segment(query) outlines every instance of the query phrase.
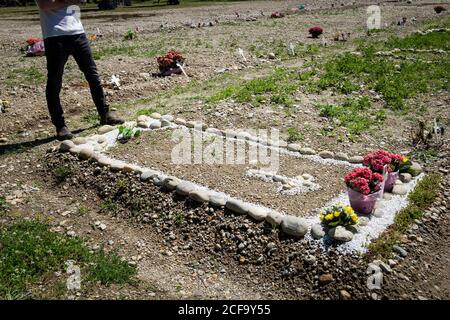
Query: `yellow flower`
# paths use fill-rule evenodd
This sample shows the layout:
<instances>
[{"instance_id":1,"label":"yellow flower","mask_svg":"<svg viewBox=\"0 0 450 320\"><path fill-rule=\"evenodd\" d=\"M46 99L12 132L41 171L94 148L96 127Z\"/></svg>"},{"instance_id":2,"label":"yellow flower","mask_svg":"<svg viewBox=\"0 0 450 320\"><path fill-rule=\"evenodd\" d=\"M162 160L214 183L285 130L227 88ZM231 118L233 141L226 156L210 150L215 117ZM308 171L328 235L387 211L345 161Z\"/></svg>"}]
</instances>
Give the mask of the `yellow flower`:
<instances>
[{"instance_id":1,"label":"yellow flower","mask_svg":"<svg viewBox=\"0 0 450 320\"><path fill-rule=\"evenodd\" d=\"M345 208L345 212L348 214L353 214L354 212L353 208L350 206L346 206Z\"/></svg>"},{"instance_id":2,"label":"yellow flower","mask_svg":"<svg viewBox=\"0 0 450 320\"><path fill-rule=\"evenodd\" d=\"M332 220L333 218L333 214L327 214L325 217L326 220Z\"/></svg>"},{"instance_id":3,"label":"yellow flower","mask_svg":"<svg viewBox=\"0 0 450 320\"><path fill-rule=\"evenodd\" d=\"M335 211L334 213L334 217L339 217L340 213L339 211Z\"/></svg>"},{"instance_id":4,"label":"yellow flower","mask_svg":"<svg viewBox=\"0 0 450 320\"><path fill-rule=\"evenodd\" d=\"M357 222L358 218L358 216L357 215L353 213L352 215L351 213L351 218L353 222Z\"/></svg>"},{"instance_id":5,"label":"yellow flower","mask_svg":"<svg viewBox=\"0 0 450 320\"><path fill-rule=\"evenodd\" d=\"M408 162L409 158L405 156L403 156L402 159L403 163L404 163Z\"/></svg>"},{"instance_id":6,"label":"yellow flower","mask_svg":"<svg viewBox=\"0 0 450 320\"><path fill-rule=\"evenodd\" d=\"M323 213L324 212L320 212L320 213L319 217L322 222L324 218Z\"/></svg>"}]
</instances>

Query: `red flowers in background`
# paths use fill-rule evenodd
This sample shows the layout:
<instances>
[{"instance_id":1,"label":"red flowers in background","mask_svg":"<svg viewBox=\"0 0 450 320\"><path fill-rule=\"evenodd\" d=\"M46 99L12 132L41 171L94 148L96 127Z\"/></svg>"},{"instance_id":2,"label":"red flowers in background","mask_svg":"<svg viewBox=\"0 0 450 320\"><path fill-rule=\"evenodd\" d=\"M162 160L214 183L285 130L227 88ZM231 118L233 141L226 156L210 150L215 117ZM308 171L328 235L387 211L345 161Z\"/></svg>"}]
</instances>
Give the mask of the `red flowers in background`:
<instances>
[{"instance_id":1,"label":"red flowers in background","mask_svg":"<svg viewBox=\"0 0 450 320\"><path fill-rule=\"evenodd\" d=\"M402 162L403 158L400 154L393 154L383 150L379 150L375 152L367 155L363 158L363 164L368 167L373 171L379 173L383 173L383 169L386 164L387 166L387 172L393 172L398 171L399 167Z\"/></svg>"},{"instance_id":2,"label":"red flowers in background","mask_svg":"<svg viewBox=\"0 0 450 320\"><path fill-rule=\"evenodd\" d=\"M313 38L317 38L323 33L323 29L319 26L315 26L313 27L312 27L308 30L312 37Z\"/></svg>"},{"instance_id":3,"label":"red flowers in background","mask_svg":"<svg viewBox=\"0 0 450 320\"><path fill-rule=\"evenodd\" d=\"M271 14L271 18L283 18L285 15L283 13L276 11L278 12L274 12Z\"/></svg>"},{"instance_id":4,"label":"red flowers in background","mask_svg":"<svg viewBox=\"0 0 450 320\"><path fill-rule=\"evenodd\" d=\"M372 172L369 168L356 168L346 175L344 179L347 186L352 189L365 195L377 192L380 190L383 181L383 177L381 174Z\"/></svg>"},{"instance_id":5,"label":"red flowers in background","mask_svg":"<svg viewBox=\"0 0 450 320\"><path fill-rule=\"evenodd\" d=\"M31 37L26 40L28 41L26 41L29 46L31 46L41 41L41 40L42 39Z\"/></svg>"},{"instance_id":6,"label":"red flowers in background","mask_svg":"<svg viewBox=\"0 0 450 320\"><path fill-rule=\"evenodd\" d=\"M184 59L184 57L179 53L175 51L169 51L166 55L159 57L157 57L157 62L159 66L160 71L164 71L169 69L171 68L175 68L177 67L177 63L183 63Z\"/></svg>"}]
</instances>

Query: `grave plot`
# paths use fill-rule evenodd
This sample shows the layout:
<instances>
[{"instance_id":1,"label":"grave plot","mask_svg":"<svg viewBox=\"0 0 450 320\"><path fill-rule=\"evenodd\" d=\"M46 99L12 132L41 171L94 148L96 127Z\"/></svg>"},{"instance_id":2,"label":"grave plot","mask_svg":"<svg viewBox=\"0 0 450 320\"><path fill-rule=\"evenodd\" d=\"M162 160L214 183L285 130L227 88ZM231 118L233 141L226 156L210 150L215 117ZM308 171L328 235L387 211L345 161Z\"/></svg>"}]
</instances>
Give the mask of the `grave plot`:
<instances>
[{"instance_id":1,"label":"grave plot","mask_svg":"<svg viewBox=\"0 0 450 320\"><path fill-rule=\"evenodd\" d=\"M143 167L150 168L178 178L192 182L243 200L297 216L309 216L317 213L317 209L321 207L344 191L345 187L342 178L349 169L349 165L315 161L290 155L286 153L280 153L278 158L273 156L273 161L279 163L279 172L273 172L266 164L252 160L248 143L240 141L244 146L245 158L240 164L215 163L211 164L204 163L194 164L194 143L190 144L192 153L189 164L173 164L172 153L180 142L173 138L175 132L172 128L167 130L144 131L139 138L124 144L117 144L109 150L111 158L120 159L127 163L133 163ZM212 144L212 139L217 136L204 134L202 147L204 154L207 146ZM238 147L237 140L231 139L235 158L236 160ZM275 150L263 148L270 158ZM226 160L226 143L221 158Z\"/></svg>"}]
</instances>

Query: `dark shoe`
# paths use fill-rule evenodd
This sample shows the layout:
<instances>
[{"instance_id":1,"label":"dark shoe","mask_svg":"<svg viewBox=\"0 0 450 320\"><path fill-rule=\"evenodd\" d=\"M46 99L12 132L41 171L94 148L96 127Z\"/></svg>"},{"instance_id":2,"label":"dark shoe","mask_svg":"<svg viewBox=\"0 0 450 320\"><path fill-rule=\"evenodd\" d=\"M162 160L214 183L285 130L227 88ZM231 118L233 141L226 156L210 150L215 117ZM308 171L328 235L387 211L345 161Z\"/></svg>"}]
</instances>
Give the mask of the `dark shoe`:
<instances>
[{"instance_id":1,"label":"dark shoe","mask_svg":"<svg viewBox=\"0 0 450 320\"><path fill-rule=\"evenodd\" d=\"M72 139L73 138L73 134L71 132L67 127L68 126L64 126L61 128L57 129L57 138L59 141L68 140Z\"/></svg>"},{"instance_id":2,"label":"dark shoe","mask_svg":"<svg viewBox=\"0 0 450 320\"><path fill-rule=\"evenodd\" d=\"M110 112L109 112L102 116L101 117L100 124L103 125L112 125L123 124L125 121L122 119L114 115Z\"/></svg>"}]
</instances>

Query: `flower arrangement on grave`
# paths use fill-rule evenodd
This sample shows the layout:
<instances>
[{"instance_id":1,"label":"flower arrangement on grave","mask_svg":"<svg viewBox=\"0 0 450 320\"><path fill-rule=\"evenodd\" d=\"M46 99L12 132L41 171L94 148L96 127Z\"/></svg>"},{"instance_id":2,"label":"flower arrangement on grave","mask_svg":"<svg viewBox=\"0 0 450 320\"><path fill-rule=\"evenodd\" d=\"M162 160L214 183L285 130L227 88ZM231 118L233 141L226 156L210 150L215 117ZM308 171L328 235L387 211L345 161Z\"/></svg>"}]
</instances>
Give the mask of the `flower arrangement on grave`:
<instances>
[{"instance_id":1,"label":"flower arrangement on grave","mask_svg":"<svg viewBox=\"0 0 450 320\"><path fill-rule=\"evenodd\" d=\"M157 57L157 61L159 69L162 75L167 75L171 73L175 73L178 74L182 72L181 68L177 65L182 64L183 64L185 59L180 53L172 50L167 53L167 54L163 56Z\"/></svg>"},{"instance_id":2,"label":"flower arrangement on grave","mask_svg":"<svg viewBox=\"0 0 450 320\"><path fill-rule=\"evenodd\" d=\"M354 210L351 206L346 206L339 204L320 212L319 219L320 217L321 222L325 227L332 228L339 226L347 227L348 226L355 225L358 221L358 216Z\"/></svg>"},{"instance_id":3,"label":"flower arrangement on grave","mask_svg":"<svg viewBox=\"0 0 450 320\"><path fill-rule=\"evenodd\" d=\"M368 168L355 168L345 176L344 180L348 188L348 194L351 206L357 212L363 214L370 214L373 210L376 202L381 195L381 189L383 181L384 180L382 175L373 171Z\"/></svg>"},{"instance_id":4,"label":"flower arrangement on grave","mask_svg":"<svg viewBox=\"0 0 450 320\"><path fill-rule=\"evenodd\" d=\"M270 17L273 18L283 18L285 15L283 13L276 11L277 12L273 12Z\"/></svg>"},{"instance_id":5,"label":"flower arrangement on grave","mask_svg":"<svg viewBox=\"0 0 450 320\"><path fill-rule=\"evenodd\" d=\"M399 173L408 173L410 168L411 168L412 164L411 160L406 156L402 156L402 160L399 166Z\"/></svg>"},{"instance_id":6,"label":"flower arrangement on grave","mask_svg":"<svg viewBox=\"0 0 450 320\"><path fill-rule=\"evenodd\" d=\"M312 38L318 38L323 32L323 28L319 26L315 26L310 28L309 29L308 31Z\"/></svg>"},{"instance_id":7,"label":"flower arrangement on grave","mask_svg":"<svg viewBox=\"0 0 450 320\"><path fill-rule=\"evenodd\" d=\"M384 173L384 168L386 168L386 172L385 183L384 191L388 192L392 191L394 185L398 177L399 173L400 166L403 162L403 158L400 154L395 154L382 150L377 151L367 155L363 158L363 164L368 167L374 172L382 174Z\"/></svg>"}]
</instances>

